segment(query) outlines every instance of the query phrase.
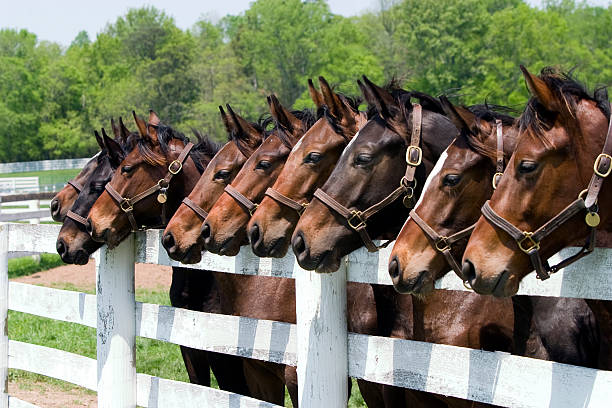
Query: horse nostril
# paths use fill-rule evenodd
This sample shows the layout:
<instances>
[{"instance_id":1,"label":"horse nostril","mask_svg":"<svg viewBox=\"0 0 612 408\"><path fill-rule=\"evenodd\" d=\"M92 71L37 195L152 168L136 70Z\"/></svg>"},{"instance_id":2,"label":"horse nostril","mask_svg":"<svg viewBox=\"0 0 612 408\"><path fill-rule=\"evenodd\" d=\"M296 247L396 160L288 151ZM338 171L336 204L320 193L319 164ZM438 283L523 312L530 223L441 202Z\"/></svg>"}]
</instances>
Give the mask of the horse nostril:
<instances>
[{"instance_id":1,"label":"horse nostril","mask_svg":"<svg viewBox=\"0 0 612 408\"><path fill-rule=\"evenodd\" d=\"M260 237L260 231L258 225L255 223L252 227L249 232L249 239L251 244L254 244L259 241Z\"/></svg>"},{"instance_id":2,"label":"horse nostril","mask_svg":"<svg viewBox=\"0 0 612 408\"><path fill-rule=\"evenodd\" d=\"M87 220L85 227L88 234L92 235L93 232L93 228L90 217L89 219L88 217Z\"/></svg>"},{"instance_id":3,"label":"horse nostril","mask_svg":"<svg viewBox=\"0 0 612 408\"><path fill-rule=\"evenodd\" d=\"M56 246L57 253L62 257L65 255L66 251L66 246L63 240L62 239L58 239Z\"/></svg>"},{"instance_id":4,"label":"horse nostril","mask_svg":"<svg viewBox=\"0 0 612 408\"><path fill-rule=\"evenodd\" d=\"M58 199L56 198L52 200L50 204L50 209L52 214L56 214L59 212L60 208L60 204Z\"/></svg>"},{"instance_id":5,"label":"horse nostril","mask_svg":"<svg viewBox=\"0 0 612 408\"><path fill-rule=\"evenodd\" d=\"M302 235L300 231L295 237L292 243L293 250L295 255L297 256L302 253L306 251L306 246Z\"/></svg>"},{"instance_id":6,"label":"horse nostril","mask_svg":"<svg viewBox=\"0 0 612 408\"><path fill-rule=\"evenodd\" d=\"M462 277L465 281L469 281L471 284L476 277L475 269L474 266L471 261L466 259L462 266Z\"/></svg>"},{"instance_id":7,"label":"horse nostril","mask_svg":"<svg viewBox=\"0 0 612 408\"><path fill-rule=\"evenodd\" d=\"M208 223L204 223L201 229L201 238L205 241L209 239L210 239L211 233L211 229L209 224Z\"/></svg>"},{"instance_id":8,"label":"horse nostril","mask_svg":"<svg viewBox=\"0 0 612 408\"><path fill-rule=\"evenodd\" d=\"M399 275L400 271L399 262L397 259L397 257L393 257L388 266L388 270L389 274L392 279L396 279Z\"/></svg>"},{"instance_id":9,"label":"horse nostril","mask_svg":"<svg viewBox=\"0 0 612 408\"><path fill-rule=\"evenodd\" d=\"M165 249L169 251L170 250L175 247L175 241L172 233L170 232L169 232L164 235L162 239L162 243Z\"/></svg>"}]
</instances>

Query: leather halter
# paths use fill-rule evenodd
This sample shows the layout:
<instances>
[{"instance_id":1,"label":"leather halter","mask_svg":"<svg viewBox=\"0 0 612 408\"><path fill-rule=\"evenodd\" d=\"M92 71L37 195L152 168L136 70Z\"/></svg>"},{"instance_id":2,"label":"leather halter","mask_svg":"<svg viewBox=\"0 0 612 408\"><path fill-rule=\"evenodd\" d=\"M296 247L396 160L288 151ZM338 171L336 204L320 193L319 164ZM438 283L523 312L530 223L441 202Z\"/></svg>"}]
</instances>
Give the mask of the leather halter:
<instances>
[{"instance_id":1,"label":"leather halter","mask_svg":"<svg viewBox=\"0 0 612 408\"><path fill-rule=\"evenodd\" d=\"M447 236L441 235L436 231L412 209L410 216L430 240L434 248L444 256L449 266L461 277L462 268L451 252L452 245L456 242L471 235L476 225L476 222L470 226L451 235ZM496 173L493 175L492 182L493 189L496 189L497 184L504 171L503 131L501 119L496 119L496 126L493 130L496 134L497 143L496 164ZM464 283L467 288L467 282Z\"/></svg>"},{"instance_id":2,"label":"leather halter","mask_svg":"<svg viewBox=\"0 0 612 408\"><path fill-rule=\"evenodd\" d=\"M259 204L253 202L237 190L237 189L230 185L227 185L224 190L236 201L240 204L240 205L251 218L257 209Z\"/></svg>"},{"instance_id":3,"label":"leather halter","mask_svg":"<svg viewBox=\"0 0 612 408\"><path fill-rule=\"evenodd\" d=\"M71 186L79 193L83 190L83 186L79 183L73 180L69 180L68 182L67 180L67 184Z\"/></svg>"},{"instance_id":4,"label":"leather halter","mask_svg":"<svg viewBox=\"0 0 612 408\"><path fill-rule=\"evenodd\" d=\"M164 178L159 180L155 185L131 198L126 198L121 196L109 183L104 187L116 203L127 216L134 232L145 228L139 228L133 213L133 206L138 202L158 192L158 200L162 205L162 225L166 225L166 206L167 192L171 179L182 170L185 161L194 145L190 142L185 145L178 158L170 163L168 167L168 172Z\"/></svg>"},{"instance_id":5,"label":"leather halter","mask_svg":"<svg viewBox=\"0 0 612 408\"><path fill-rule=\"evenodd\" d=\"M597 199L604 180L612 171L612 121L610 121L602 152L596 159L593 167L594 171L587 189L582 191L576 199L550 220L533 232L522 231L494 211L491 207L489 201L484 204L481 211L486 220L493 226L503 230L515 240L520 250L528 255L539 279L544 280L549 278L551 274L575 262L593 251L596 239L595 235L597 226L599 222ZM542 260L539 250L541 240L549 235L574 216L586 209L587 211L586 221L589 229L589 234L582 248L575 254L555 265L550 266L547 260ZM596 218L596 222L591 224L587 223L590 217Z\"/></svg>"},{"instance_id":6,"label":"leather halter","mask_svg":"<svg viewBox=\"0 0 612 408\"><path fill-rule=\"evenodd\" d=\"M300 217L302 215L309 203L308 202L304 203L300 203L284 195L273 188L268 188L264 194L277 202L286 206L296 211Z\"/></svg>"},{"instance_id":7,"label":"leather halter","mask_svg":"<svg viewBox=\"0 0 612 408\"><path fill-rule=\"evenodd\" d=\"M208 213L203 209L196 203L187 197L185 197L182 202L184 204L193 211L203 220L207 219Z\"/></svg>"},{"instance_id":8,"label":"leather halter","mask_svg":"<svg viewBox=\"0 0 612 408\"><path fill-rule=\"evenodd\" d=\"M65 216L80 224L84 226L87 226L87 222L86 218L81 216L77 214L71 210L69 210ZM71 186L75 189L78 194L83 190L83 186L77 182L73 180L71 180L66 183Z\"/></svg>"},{"instance_id":9,"label":"leather halter","mask_svg":"<svg viewBox=\"0 0 612 408\"><path fill-rule=\"evenodd\" d=\"M408 208L414 207L414 199L416 184L416 180L414 177L416 169L422 162L422 151L420 147L422 125L422 105L414 103L412 113L412 131L410 143L406 152L406 158L407 166L404 177L400 180L400 186L382 200L363 211L357 210L351 210L341 204L326 193L320 188L315 191L314 197L346 219L348 226L359 234L369 252L375 252L389 245L392 240L389 240L379 246L375 244L369 235L366 229L367 225L367 220L372 216L392 203L401 196L404 196L404 205ZM404 107L403 113L406 120L408 122L407 114Z\"/></svg>"}]
</instances>

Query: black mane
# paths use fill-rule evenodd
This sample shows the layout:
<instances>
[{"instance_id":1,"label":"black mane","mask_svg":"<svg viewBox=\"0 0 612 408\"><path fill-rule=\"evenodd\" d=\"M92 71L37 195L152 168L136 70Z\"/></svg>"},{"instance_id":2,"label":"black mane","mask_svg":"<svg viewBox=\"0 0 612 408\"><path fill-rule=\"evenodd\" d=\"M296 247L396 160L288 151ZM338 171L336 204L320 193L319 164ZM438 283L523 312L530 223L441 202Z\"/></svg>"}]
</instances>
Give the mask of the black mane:
<instances>
[{"instance_id":1,"label":"black mane","mask_svg":"<svg viewBox=\"0 0 612 408\"><path fill-rule=\"evenodd\" d=\"M297 110L291 111L291 114L301 121L303 125L306 130L313 126L318 118L314 114L310 109L306 108L302 110ZM291 149L293 148L294 142L281 127L278 122L274 121L275 125L272 131L277 130L277 136L281 141L284 145Z\"/></svg>"}]
</instances>

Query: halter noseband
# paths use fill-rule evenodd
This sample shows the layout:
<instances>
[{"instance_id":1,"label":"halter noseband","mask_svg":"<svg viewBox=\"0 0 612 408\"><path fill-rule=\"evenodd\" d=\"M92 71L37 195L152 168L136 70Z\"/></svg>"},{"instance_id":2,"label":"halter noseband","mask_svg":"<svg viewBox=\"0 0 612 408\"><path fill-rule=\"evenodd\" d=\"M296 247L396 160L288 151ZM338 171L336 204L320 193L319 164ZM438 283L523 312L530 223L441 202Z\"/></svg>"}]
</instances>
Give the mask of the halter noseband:
<instances>
[{"instance_id":1,"label":"halter noseband","mask_svg":"<svg viewBox=\"0 0 612 408\"><path fill-rule=\"evenodd\" d=\"M275 201L288 207L294 210L301 216L309 204L308 202L302 203L296 201L284 195L273 188L268 188L264 194L269 197Z\"/></svg>"},{"instance_id":2,"label":"halter noseband","mask_svg":"<svg viewBox=\"0 0 612 408\"><path fill-rule=\"evenodd\" d=\"M67 180L67 184L71 186L76 190L77 194L81 192L83 190L83 186L79 183L73 180L69 180L68 182Z\"/></svg>"},{"instance_id":3,"label":"halter noseband","mask_svg":"<svg viewBox=\"0 0 612 408\"><path fill-rule=\"evenodd\" d=\"M86 218L81 216L77 214L71 210L69 210L65 216L69 218L85 227L87 226L87 222ZM83 186L79 183L73 180L71 180L66 183L71 186L76 190L77 194L79 194L83 190Z\"/></svg>"},{"instance_id":4,"label":"halter noseband","mask_svg":"<svg viewBox=\"0 0 612 408\"><path fill-rule=\"evenodd\" d=\"M491 207L489 201L484 204L481 211L486 220L493 226L503 230L515 240L520 250L528 255L539 279L544 280L548 279L551 274L575 262L593 251L596 239L595 233L600 221L598 213L597 199L604 180L612 171L612 121L610 121L602 152L596 159L593 166L594 172L591 178L588 188L580 193L577 199L539 228L532 232L522 231L494 211ZM542 260L539 250L541 240L549 235L578 213L586 209L587 211L585 221L589 229L589 234L582 248L575 254L555 265L550 266L547 260Z\"/></svg>"},{"instance_id":5,"label":"halter noseband","mask_svg":"<svg viewBox=\"0 0 612 408\"><path fill-rule=\"evenodd\" d=\"M257 209L259 204L255 203L249 199L232 186L231 185L227 185L224 190L231 197L240 204L240 205L251 218Z\"/></svg>"},{"instance_id":6,"label":"halter noseband","mask_svg":"<svg viewBox=\"0 0 612 408\"><path fill-rule=\"evenodd\" d=\"M372 216L392 203L401 196L404 196L403 203L408 208L414 207L414 199L416 184L416 180L414 177L416 169L422 162L422 151L420 147L422 125L422 108L420 104L414 103L412 113L412 131L410 143L406 152L406 158L407 166L404 177L400 180L400 186L382 200L363 211L357 210L350 210L330 196L320 188L315 191L314 197L346 219L348 226L359 234L369 252L375 252L389 245L392 240L389 240L379 246L375 244L369 235L366 229L367 225L367 220ZM404 106L403 110L404 117L408 123L407 115Z\"/></svg>"},{"instance_id":7,"label":"halter noseband","mask_svg":"<svg viewBox=\"0 0 612 408\"><path fill-rule=\"evenodd\" d=\"M444 256L448 264L454 272L461 276L462 269L457 261L451 252L451 246L462 239L470 236L475 227L476 223L451 235L447 236L441 235L436 231L412 209L410 213L410 216L430 240L434 248ZM493 189L496 189L500 177L502 176L504 169L503 129L501 120L496 119L496 126L493 130L496 134L497 145L496 162L496 173L493 175L492 182Z\"/></svg>"},{"instance_id":8,"label":"halter noseband","mask_svg":"<svg viewBox=\"0 0 612 408\"><path fill-rule=\"evenodd\" d=\"M171 179L182 170L185 161L194 145L190 142L185 145L178 158L170 163L168 167L168 172L164 178L159 180L155 185L131 198L122 197L108 182L105 187L106 190L121 209L127 216L133 231L142 230L139 227L133 214L133 206L138 202L154 194L159 191L157 199L162 205L162 225L166 225L166 210L167 192Z\"/></svg>"}]
</instances>

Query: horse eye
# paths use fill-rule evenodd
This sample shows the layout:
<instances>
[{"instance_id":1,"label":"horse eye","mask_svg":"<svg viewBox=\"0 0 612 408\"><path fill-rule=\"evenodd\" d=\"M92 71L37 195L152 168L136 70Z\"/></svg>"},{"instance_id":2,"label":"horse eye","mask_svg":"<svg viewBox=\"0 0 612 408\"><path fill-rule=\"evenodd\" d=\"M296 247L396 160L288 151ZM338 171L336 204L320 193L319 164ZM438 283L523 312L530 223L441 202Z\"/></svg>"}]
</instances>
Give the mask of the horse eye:
<instances>
[{"instance_id":1,"label":"horse eye","mask_svg":"<svg viewBox=\"0 0 612 408\"><path fill-rule=\"evenodd\" d=\"M448 174L443 178L442 183L445 187L446 186L452 187L457 185L461 180L461 175L455 174Z\"/></svg>"},{"instance_id":2,"label":"horse eye","mask_svg":"<svg viewBox=\"0 0 612 408\"><path fill-rule=\"evenodd\" d=\"M369 164L372 160L373 159L371 155L367 154L359 154L355 159L355 164L358 165L365 165Z\"/></svg>"},{"instance_id":3,"label":"horse eye","mask_svg":"<svg viewBox=\"0 0 612 408\"><path fill-rule=\"evenodd\" d=\"M262 160L257 164L256 169L260 169L265 170L271 167L271 162L270 162L266 160Z\"/></svg>"},{"instance_id":4,"label":"horse eye","mask_svg":"<svg viewBox=\"0 0 612 408\"><path fill-rule=\"evenodd\" d=\"M214 179L225 180L229 178L231 173L227 170L220 170L214 174Z\"/></svg>"},{"instance_id":5,"label":"horse eye","mask_svg":"<svg viewBox=\"0 0 612 408\"><path fill-rule=\"evenodd\" d=\"M310 152L304 159L304 163L313 163L311 164L317 163L322 159L322 155L320 153L314 152Z\"/></svg>"},{"instance_id":6,"label":"horse eye","mask_svg":"<svg viewBox=\"0 0 612 408\"><path fill-rule=\"evenodd\" d=\"M128 165L126 165L121 168L121 173L128 173L132 171L133 169L133 167Z\"/></svg>"},{"instance_id":7,"label":"horse eye","mask_svg":"<svg viewBox=\"0 0 612 408\"><path fill-rule=\"evenodd\" d=\"M538 168L538 163L531 161L527 160L523 160L519 165L518 171L522 174L526 174L530 173L534 171Z\"/></svg>"}]
</instances>

